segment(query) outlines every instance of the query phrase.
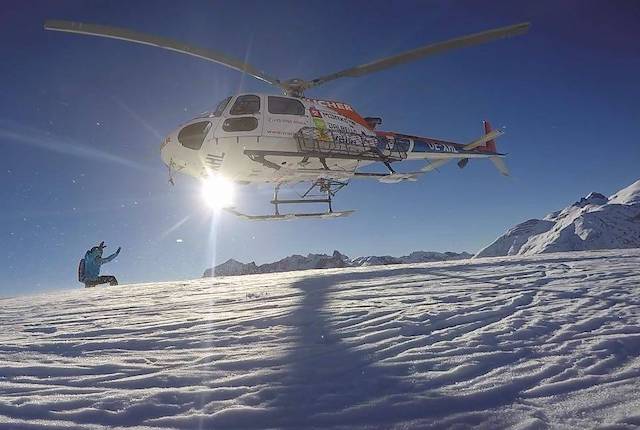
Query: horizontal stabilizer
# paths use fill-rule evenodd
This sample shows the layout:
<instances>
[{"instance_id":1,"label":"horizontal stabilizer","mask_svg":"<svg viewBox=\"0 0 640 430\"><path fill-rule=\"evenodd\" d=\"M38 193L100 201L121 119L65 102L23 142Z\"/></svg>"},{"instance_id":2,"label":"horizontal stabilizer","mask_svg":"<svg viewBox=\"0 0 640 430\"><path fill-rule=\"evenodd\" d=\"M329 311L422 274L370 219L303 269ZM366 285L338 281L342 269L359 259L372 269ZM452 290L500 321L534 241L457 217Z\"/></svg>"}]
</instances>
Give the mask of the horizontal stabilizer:
<instances>
[{"instance_id":1,"label":"horizontal stabilizer","mask_svg":"<svg viewBox=\"0 0 640 430\"><path fill-rule=\"evenodd\" d=\"M478 139L468 144L463 147L464 150L471 150L484 145L489 142L503 135L505 131L499 130L492 130L487 133Z\"/></svg>"},{"instance_id":2,"label":"horizontal stabilizer","mask_svg":"<svg viewBox=\"0 0 640 430\"><path fill-rule=\"evenodd\" d=\"M501 174L505 176L509 176L510 174L509 170L505 162L503 157L499 156L493 156L489 158L496 168Z\"/></svg>"}]
</instances>

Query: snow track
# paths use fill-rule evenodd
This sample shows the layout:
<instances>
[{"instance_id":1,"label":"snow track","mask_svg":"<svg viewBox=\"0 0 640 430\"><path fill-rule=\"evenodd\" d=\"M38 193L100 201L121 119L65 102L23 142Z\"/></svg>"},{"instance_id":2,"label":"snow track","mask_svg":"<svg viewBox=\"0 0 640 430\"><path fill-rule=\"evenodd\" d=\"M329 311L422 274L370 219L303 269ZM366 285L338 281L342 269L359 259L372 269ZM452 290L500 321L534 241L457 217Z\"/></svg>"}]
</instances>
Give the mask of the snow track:
<instances>
[{"instance_id":1,"label":"snow track","mask_svg":"<svg viewBox=\"0 0 640 430\"><path fill-rule=\"evenodd\" d=\"M557 428L638 428L640 421L640 249L481 259L411 265L320 270L83 290L0 300L0 429L70 429L133 428L139 429L298 428L497 428L532 429Z\"/></svg>"}]
</instances>

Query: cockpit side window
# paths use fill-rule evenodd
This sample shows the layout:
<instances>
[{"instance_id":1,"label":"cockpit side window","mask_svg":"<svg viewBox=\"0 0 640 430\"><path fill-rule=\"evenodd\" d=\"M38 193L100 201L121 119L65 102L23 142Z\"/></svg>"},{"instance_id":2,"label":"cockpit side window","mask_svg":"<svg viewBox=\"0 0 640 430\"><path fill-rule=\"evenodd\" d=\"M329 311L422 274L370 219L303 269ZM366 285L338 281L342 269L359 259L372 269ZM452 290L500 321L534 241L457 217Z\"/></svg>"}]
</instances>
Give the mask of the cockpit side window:
<instances>
[{"instance_id":1,"label":"cockpit side window","mask_svg":"<svg viewBox=\"0 0 640 430\"><path fill-rule=\"evenodd\" d=\"M298 115L305 116L305 108L303 104L298 100L290 98L274 96L268 96L268 109L269 113L274 114Z\"/></svg>"},{"instance_id":2,"label":"cockpit side window","mask_svg":"<svg viewBox=\"0 0 640 430\"><path fill-rule=\"evenodd\" d=\"M237 98L235 102L230 111L230 115L248 115L255 114L259 113L260 109L260 98L255 95L242 95Z\"/></svg>"},{"instance_id":3,"label":"cockpit side window","mask_svg":"<svg viewBox=\"0 0 640 430\"><path fill-rule=\"evenodd\" d=\"M213 113L214 118L215 117L220 117L226 108L230 101L232 97L230 96L221 101L218 105Z\"/></svg>"},{"instance_id":4,"label":"cockpit side window","mask_svg":"<svg viewBox=\"0 0 640 430\"><path fill-rule=\"evenodd\" d=\"M178 135L178 140L184 147L195 150L199 150L202 146L207 134L211 128L211 122L207 121L203 121L188 125L181 129Z\"/></svg>"}]
</instances>

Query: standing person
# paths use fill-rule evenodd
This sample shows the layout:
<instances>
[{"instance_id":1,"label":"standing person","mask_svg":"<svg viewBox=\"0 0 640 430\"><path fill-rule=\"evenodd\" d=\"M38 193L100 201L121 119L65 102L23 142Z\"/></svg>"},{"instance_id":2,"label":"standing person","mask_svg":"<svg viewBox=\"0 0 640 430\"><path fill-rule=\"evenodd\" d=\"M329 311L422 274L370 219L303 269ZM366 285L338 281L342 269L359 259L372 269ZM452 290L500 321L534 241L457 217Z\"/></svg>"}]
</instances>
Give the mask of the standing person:
<instances>
[{"instance_id":1,"label":"standing person","mask_svg":"<svg viewBox=\"0 0 640 430\"><path fill-rule=\"evenodd\" d=\"M121 250L120 246L113 254L105 258L102 258L104 247L105 249L104 240L99 245L93 247L85 253L85 257L80 262L78 273L79 281L85 284L85 287L93 287L97 285L109 283L109 285L119 285L117 280L113 275L100 276L100 269L102 264L109 262L116 258L119 254Z\"/></svg>"}]
</instances>

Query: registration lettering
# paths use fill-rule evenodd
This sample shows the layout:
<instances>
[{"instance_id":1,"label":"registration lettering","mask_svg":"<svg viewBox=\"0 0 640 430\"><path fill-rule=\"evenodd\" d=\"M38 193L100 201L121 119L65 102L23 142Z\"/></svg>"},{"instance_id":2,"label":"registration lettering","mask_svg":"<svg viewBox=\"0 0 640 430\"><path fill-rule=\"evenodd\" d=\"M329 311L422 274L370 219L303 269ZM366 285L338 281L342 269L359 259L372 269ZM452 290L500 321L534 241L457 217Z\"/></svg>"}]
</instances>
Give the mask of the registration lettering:
<instances>
[{"instance_id":1,"label":"registration lettering","mask_svg":"<svg viewBox=\"0 0 640 430\"><path fill-rule=\"evenodd\" d=\"M439 143L433 143L429 142L428 145L429 149L434 152L442 152L453 153L457 152L455 147L451 145Z\"/></svg>"}]
</instances>

